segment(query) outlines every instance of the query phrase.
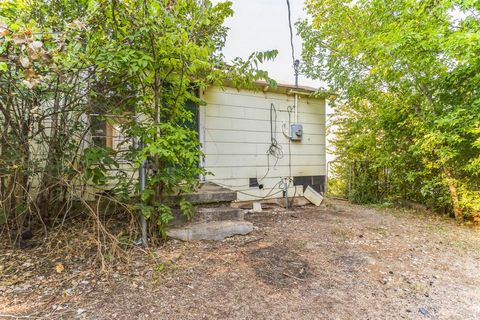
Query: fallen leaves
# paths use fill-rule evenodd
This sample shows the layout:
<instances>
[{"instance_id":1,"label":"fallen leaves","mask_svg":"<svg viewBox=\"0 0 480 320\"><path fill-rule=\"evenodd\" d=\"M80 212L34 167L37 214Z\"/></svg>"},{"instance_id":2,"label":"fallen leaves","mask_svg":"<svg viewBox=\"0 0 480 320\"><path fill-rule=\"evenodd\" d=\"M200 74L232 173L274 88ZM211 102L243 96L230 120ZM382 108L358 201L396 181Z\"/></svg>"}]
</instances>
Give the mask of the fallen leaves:
<instances>
[{"instance_id":1,"label":"fallen leaves","mask_svg":"<svg viewBox=\"0 0 480 320\"><path fill-rule=\"evenodd\" d=\"M449 309L443 305L450 292L450 282L465 286L479 278L472 270L478 267L478 261L459 254L446 239L447 235L440 235L419 225L419 220L408 217L401 218L357 206L343 205L344 214L335 209L320 212L317 208L298 209L295 213L300 218L293 219L290 212L267 210L251 217L261 231L247 237L233 237L220 242L185 243L178 241L170 241L146 255L143 251L131 249L129 263L115 263L108 275L100 275L94 267L94 249L81 253L88 245L89 241L81 228L69 229L66 237L55 241L55 254L48 253L45 246L30 250L0 249L0 277L15 279L15 284L0 284L0 310L4 300L15 307L2 312L45 319L60 318L98 319L129 318L170 318L193 319L192 310L203 318L253 318L327 318L332 307L340 319L356 317L354 307L365 310L361 317L375 319L392 312L405 317L434 317L440 308L461 313L462 319L469 319L468 312L475 316L475 290L460 292L459 308ZM457 226L444 224L446 234L479 243L477 234L464 232ZM339 227L351 228L351 212L355 212L355 225L346 233L339 232ZM450 269L451 261L458 261L463 269ZM467 249L470 254L478 252L478 244ZM59 274L55 271L59 264L65 269ZM28 279L17 277L34 272ZM374 298L379 307L370 307ZM417 251L409 251L411 247L421 248ZM293 310L285 316L285 309ZM142 308L143 314L134 313ZM432 250L440 245L441 250ZM430 254L436 263L432 264Z\"/></svg>"},{"instance_id":2,"label":"fallen leaves","mask_svg":"<svg viewBox=\"0 0 480 320\"><path fill-rule=\"evenodd\" d=\"M62 263L58 263L57 265L56 263L55 270L57 273L61 273L65 271L65 268L63 264Z\"/></svg>"}]
</instances>

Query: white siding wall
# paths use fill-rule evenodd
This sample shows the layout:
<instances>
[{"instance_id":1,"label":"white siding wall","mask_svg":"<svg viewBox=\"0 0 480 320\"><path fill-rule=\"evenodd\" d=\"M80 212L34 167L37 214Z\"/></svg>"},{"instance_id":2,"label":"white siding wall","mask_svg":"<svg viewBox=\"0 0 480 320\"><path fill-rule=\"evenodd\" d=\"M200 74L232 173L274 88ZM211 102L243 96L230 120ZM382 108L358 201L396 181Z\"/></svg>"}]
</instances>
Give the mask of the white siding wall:
<instances>
[{"instance_id":1,"label":"white siding wall","mask_svg":"<svg viewBox=\"0 0 480 320\"><path fill-rule=\"evenodd\" d=\"M290 142L291 157L289 157L289 140L282 132L282 123L286 124L286 133L289 134L289 115L287 108L294 105L294 96L290 95L258 91L258 92L228 88L211 87L202 93L202 98L207 102L207 106L201 106L200 115L200 133L205 156L204 163L205 169L214 175L207 175L206 180L240 191L238 195L238 200L250 200L268 195L272 197L282 197L280 185L272 191L282 178L290 176L289 158L291 158L291 176L317 176L326 174L325 127L325 103L323 99L316 99L299 96L298 117L298 123L303 125L304 136L301 142ZM277 111L276 132L276 139L282 148L284 155L275 166L275 159L270 156L270 170L268 171L267 151L270 145L270 107L273 102ZM264 189L249 188L249 178L261 179L268 172L267 176L260 183L264 184ZM292 182L289 196L302 194L302 188L298 187L295 192ZM290 112L291 123L294 123L294 112Z\"/></svg>"}]
</instances>

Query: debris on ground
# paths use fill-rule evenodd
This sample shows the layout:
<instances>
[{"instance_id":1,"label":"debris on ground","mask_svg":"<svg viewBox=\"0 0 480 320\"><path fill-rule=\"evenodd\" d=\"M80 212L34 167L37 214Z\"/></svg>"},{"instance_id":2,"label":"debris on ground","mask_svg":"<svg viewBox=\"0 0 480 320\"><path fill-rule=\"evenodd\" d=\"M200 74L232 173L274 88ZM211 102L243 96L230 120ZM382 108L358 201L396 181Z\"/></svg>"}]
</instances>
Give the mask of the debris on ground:
<instances>
[{"instance_id":1,"label":"debris on ground","mask_svg":"<svg viewBox=\"0 0 480 320\"><path fill-rule=\"evenodd\" d=\"M96 243L87 243L82 230L69 230L61 243L47 243L26 249L13 248L7 240L0 246L0 318L71 319L349 319L480 319L480 273L480 233L474 229L458 225L453 221L438 216L397 209L374 209L331 200L320 207L308 206L287 210L280 208L264 208L263 212L249 214L245 219L255 225L253 232L244 236L235 236L219 241L184 242L172 240L147 252L139 248L129 249L128 261L112 261L108 273L97 272Z\"/></svg>"}]
</instances>

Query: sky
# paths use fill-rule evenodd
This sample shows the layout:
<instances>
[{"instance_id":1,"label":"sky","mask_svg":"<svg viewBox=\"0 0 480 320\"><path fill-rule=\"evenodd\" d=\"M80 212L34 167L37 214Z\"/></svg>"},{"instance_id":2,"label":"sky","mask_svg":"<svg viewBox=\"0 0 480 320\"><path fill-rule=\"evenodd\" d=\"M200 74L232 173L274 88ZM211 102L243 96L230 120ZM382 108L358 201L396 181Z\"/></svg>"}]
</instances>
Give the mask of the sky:
<instances>
[{"instance_id":1,"label":"sky","mask_svg":"<svg viewBox=\"0 0 480 320\"><path fill-rule=\"evenodd\" d=\"M261 68L269 72L269 76L277 81L294 84L295 80L292 62L290 39L290 33L288 23L288 12L286 0L230 0L233 4L234 15L226 21L226 26L230 28L223 52L228 62L236 57L247 58L252 52L276 49L280 52L274 61L263 64ZM292 26L294 30L294 43L295 55L297 59L301 59L302 39L296 35L295 22L308 17L304 9L304 0L290 0L292 19ZM318 80L314 80L299 76L299 84L318 88L323 84ZM327 161L332 161L335 157L327 152ZM329 141L334 135L330 135L327 139L328 148L331 148ZM327 105L327 114L333 113L331 107ZM213 3L224 2L221 0L212 0Z\"/></svg>"},{"instance_id":2,"label":"sky","mask_svg":"<svg viewBox=\"0 0 480 320\"><path fill-rule=\"evenodd\" d=\"M226 21L226 26L230 28L223 52L228 62L236 57L246 58L251 53L255 51L263 51L277 49L279 53L276 59L272 62L265 63L261 68L269 72L270 77L280 82L295 83L292 63L290 41L290 36L288 24L288 13L286 0L231 0L233 4L234 16L230 18ZM294 29L294 45L296 58L300 59L302 44L301 38L296 35L296 31L294 23L299 20L307 17L304 7L303 0L290 0L292 15L292 26ZM299 85L306 85L316 87L320 87L320 81L308 79L304 77L300 76L299 81ZM220 0L213 0L213 3L224 2Z\"/></svg>"}]
</instances>

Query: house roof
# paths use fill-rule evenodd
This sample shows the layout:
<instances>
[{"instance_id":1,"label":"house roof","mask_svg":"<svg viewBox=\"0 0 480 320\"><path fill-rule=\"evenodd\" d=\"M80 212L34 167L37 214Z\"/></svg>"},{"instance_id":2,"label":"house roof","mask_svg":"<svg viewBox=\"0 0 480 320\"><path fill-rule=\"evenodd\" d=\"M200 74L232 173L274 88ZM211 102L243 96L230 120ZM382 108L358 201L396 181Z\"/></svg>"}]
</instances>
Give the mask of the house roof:
<instances>
[{"instance_id":1,"label":"house roof","mask_svg":"<svg viewBox=\"0 0 480 320\"><path fill-rule=\"evenodd\" d=\"M272 92L290 95L296 94L303 95L313 98L322 99L327 99L334 100L337 94L320 89L308 86L299 85L291 84L283 82L275 82L278 84L274 87L269 85L266 81L259 80L254 82L254 84L256 87L264 92ZM225 84L227 86L233 86L228 80Z\"/></svg>"},{"instance_id":2,"label":"house roof","mask_svg":"<svg viewBox=\"0 0 480 320\"><path fill-rule=\"evenodd\" d=\"M307 86L303 86L301 85L297 86L294 84L287 83L283 82L277 82L277 89L284 90L292 90L304 93L313 93L318 91L318 89L313 87ZM263 81L256 81L256 85L267 89L265 90L269 90L267 82Z\"/></svg>"}]
</instances>

